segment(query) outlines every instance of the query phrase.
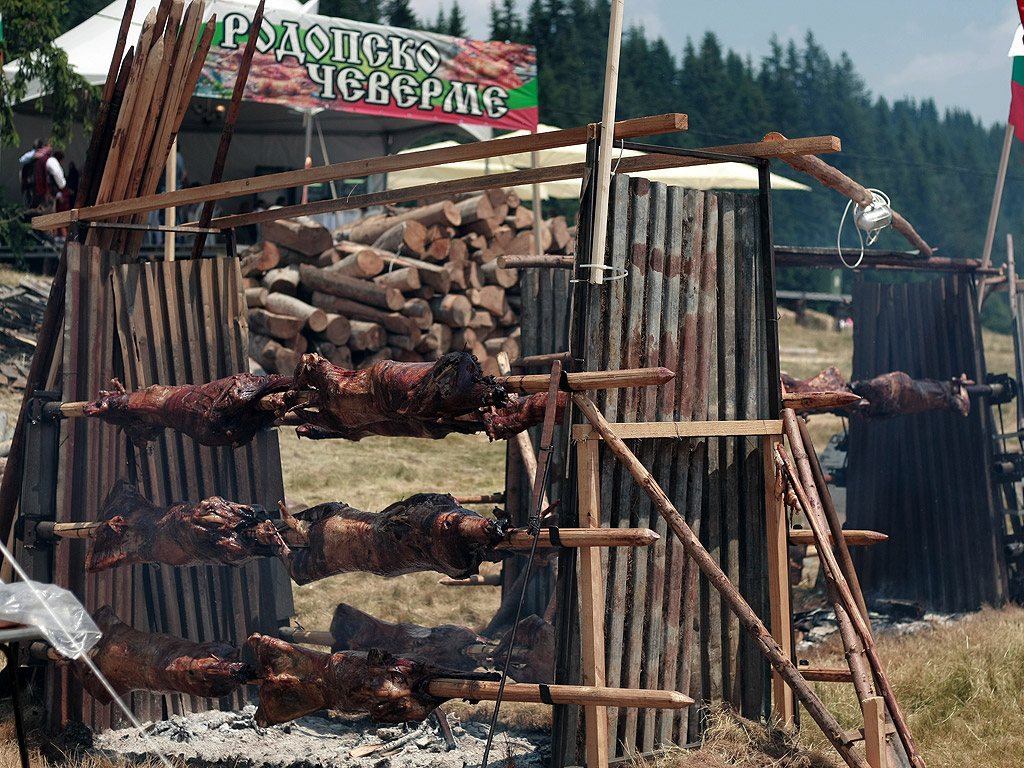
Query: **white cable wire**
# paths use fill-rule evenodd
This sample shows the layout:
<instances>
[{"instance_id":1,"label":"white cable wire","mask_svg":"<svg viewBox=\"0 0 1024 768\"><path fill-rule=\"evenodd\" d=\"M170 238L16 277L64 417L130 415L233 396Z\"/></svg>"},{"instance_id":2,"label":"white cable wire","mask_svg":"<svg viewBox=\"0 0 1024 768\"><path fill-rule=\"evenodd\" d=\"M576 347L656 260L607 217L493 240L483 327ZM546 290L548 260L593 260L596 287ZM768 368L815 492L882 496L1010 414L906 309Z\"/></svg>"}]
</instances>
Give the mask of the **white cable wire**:
<instances>
[{"instance_id":1,"label":"white cable wire","mask_svg":"<svg viewBox=\"0 0 1024 768\"><path fill-rule=\"evenodd\" d=\"M28 586L31 591L53 620L67 635L70 643L74 644L77 654L96 677L112 699L123 712L161 762L167 768L174 768L138 720L97 667L74 632L65 624L52 608L25 571L5 545L0 541L0 551L5 559L10 563L14 571Z\"/></svg>"}]
</instances>

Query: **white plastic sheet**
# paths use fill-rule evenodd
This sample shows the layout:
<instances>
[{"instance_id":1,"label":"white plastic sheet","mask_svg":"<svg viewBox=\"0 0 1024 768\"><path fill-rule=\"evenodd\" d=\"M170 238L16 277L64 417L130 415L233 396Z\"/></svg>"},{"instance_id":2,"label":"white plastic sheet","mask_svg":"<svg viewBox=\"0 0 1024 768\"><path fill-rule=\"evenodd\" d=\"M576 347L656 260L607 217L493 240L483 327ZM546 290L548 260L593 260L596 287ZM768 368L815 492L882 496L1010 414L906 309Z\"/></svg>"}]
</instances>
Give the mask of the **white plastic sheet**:
<instances>
[{"instance_id":1,"label":"white plastic sheet","mask_svg":"<svg viewBox=\"0 0 1024 768\"><path fill-rule=\"evenodd\" d=\"M67 590L54 585L35 582L17 582L8 584L0 584L0 619L39 628L45 638L63 657L76 658L88 652L100 639L102 633L76 597Z\"/></svg>"}]
</instances>

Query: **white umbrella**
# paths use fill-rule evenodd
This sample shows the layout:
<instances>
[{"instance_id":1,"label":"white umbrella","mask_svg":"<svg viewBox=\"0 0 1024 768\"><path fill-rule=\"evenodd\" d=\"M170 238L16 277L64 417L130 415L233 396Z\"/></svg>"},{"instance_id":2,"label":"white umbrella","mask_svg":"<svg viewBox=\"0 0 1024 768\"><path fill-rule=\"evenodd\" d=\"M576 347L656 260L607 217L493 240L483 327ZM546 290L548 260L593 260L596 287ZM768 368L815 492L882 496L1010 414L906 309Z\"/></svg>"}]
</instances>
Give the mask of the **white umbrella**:
<instances>
[{"instance_id":1,"label":"white umbrella","mask_svg":"<svg viewBox=\"0 0 1024 768\"><path fill-rule=\"evenodd\" d=\"M695 189L758 189L758 173L756 167L742 163L726 162L640 172L636 174L652 181ZM506 172L533 167L532 153L525 152L482 160L471 160L388 173L388 190L424 184ZM537 151L537 168L586 162L586 144ZM580 194L580 179L540 183L541 198L578 198ZM770 174L772 190L809 190L809 186L775 174ZM416 151L457 146L457 142L447 141L406 151ZM532 198L532 187L527 184L513 188L522 199ZM615 157L632 157L645 154L634 150L615 150ZM537 132L561 130L555 127L540 124ZM505 136L529 135L528 131L516 131Z\"/></svg>"}]
</instances>

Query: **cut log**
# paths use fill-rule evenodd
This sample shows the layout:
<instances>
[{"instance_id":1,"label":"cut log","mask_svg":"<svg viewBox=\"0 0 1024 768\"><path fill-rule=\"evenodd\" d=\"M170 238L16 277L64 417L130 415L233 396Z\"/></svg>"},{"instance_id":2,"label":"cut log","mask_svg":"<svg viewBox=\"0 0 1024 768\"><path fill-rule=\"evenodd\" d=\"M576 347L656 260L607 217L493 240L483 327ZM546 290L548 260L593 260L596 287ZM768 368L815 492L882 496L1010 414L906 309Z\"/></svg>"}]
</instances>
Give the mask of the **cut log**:
<instances>
[{"instance_id":1,"label":"cut log","mask_svg":"<svg viewBox=\"0 0 1024 768\"><path fill-rule=\"evenodd\" d=\"M487 339L484 344L489 356L497 356L499 352L505 352L511 360L518 357L521 351L519 343L514 339L507 337L493 337Z\"/></svg>"},{"instance_id":2,"label":"cut log","mask_svg":"<svg viewBox=\"0 0 1024 768\"><path fill-rule=\"evenodd\" d=\"M532 254L536 252L534 229L530 228L519 232L506 249L508 253L517 254ZM547 252L552 243L552 235L547 226L539 226L541 253Z\"/></svg>"},{"instance_id":3,"label":"cut log","mask_svg":"<svg viewBox=\"0 0 1024 768\"><path fill-rule=\"evenodd\" d=\"M447 269L451 284L455 286L460 290L465 290L469 287L466 273L465 264L453 263L447 263L443 265Z\"/></svg>"},{"instance_id":4,"label":"cut log","mask_svg":"<svg viewBox=\"0 0 1024 768\"><path fill-rule=\"evenodd\" d=\"M472 316L472 305L470 299L460 294L448 294L448 295L432 299L430 304L435 320L454 328L466 327Z\"/></svg>"},{"instance_id":5,"label":"cut log","mask_svg":"<svg viewBox=\"0 0 1024 768\"><path fill-rule=\"evenodd\" d=\"M338 346L325 341L319 341L316 345L316 353L330 362L334 365L342 368L351 369L352 365L352 354L349 346Z\"/></svg>"},{"instance_id":6,"label":"cut log","mask_svg":"<svg viewBox=\"0 0 1024 768\"><path fill-rule=\"evenodd\" d=\"M462 221L458 207L450 200L443 200L429 205L412 208L393 216L366 219L357 223L347 231L347 239L363 243L373 243L387 231L396 225L406 221L412 220L425 228L435 224L446 226L459 226Z\"/></svg>"},{"instance_id":7,"label":"cut log","mask_svg":"<svg viewBox=\"0 0 1024 768\"><path fill-rule=\"evenodd\" d=\"M438 356L445 354L452 349L453 330L442 323L433 323L421 339L420 343L416 349L420 352L434 352L439 353Z\"/></svg>"},{"instance_id":8,"label":"cut log","mask_svg":"<svg viewBox=\"0 0 1024 768\"><path fill-rule=\"evenodd\" d=\"M562 253L566 252L566 249L572 238L570 231L564 216L559 216L546 220L547 228L551 236L551 243L546 250Z\"/></svg>"},{"instance_id":9,"label":"cut log","mask_svg":"<svg viewBox=\"0 0 1024 768\"><path fill-rule=\"evenodd\" d=\"M430 242L423 252L423 258L429 262L440 263L450 260L450 239L442 237Z\"/></svg>"},{"instance_id":10,"label":"cut log","mask_svg":"<svg viewBox=\"0 0 1024 768\"><path fill-rule=\"evenodd\" d=\"M406 301L399 290L371 282L333 273L327 270L302 264L299 268L301 283L312 292L324 292L365 304L390 310L399 310Z\"/></svg>"},{"instance_id":11,"label":"cut log","mask_svg":"<svg viewBox=\"0 0 1024 768\"><path fill-rule=\"evenodd\" d=\"M269 241L307 256L317 256L334 245L331 233L321 225L308 217L300 217L293 219L284 219L265 222L262 227L262 235L264 240Z\"/></svg>"},{"instance_id":12,"label":"cut log","mask_svg":"<svg viewBox=\"0 0 1024 768\"><path fill-rule=\"evenodd\" d=\"M418 327L422 330L429 329L434 322L433 317L433 313L427 300L420 298L411 298L406 301L401 311L402 314L413 319Z\"/></svg>"},{"instance_id":13,"label":"cut log","mask_svg":"<svg viewBox=\"0 0 1024 768\"><path fill-rule=\"evenodd\" d=\"M419 338L414 340L411 336L396 334L387 334L386 339L386 343L392 350L413 351L419 342Z\"/></svg>"},{"instance_id":14,"label":"cut log","mask_svg":"<svg viewBox=\"0 0 1024 768\"><path fill-rule=\"evenodd\" d=\"M250 334L250 356L258 362L269 373L292 374L301 357L292 350L287 348L271 338L257 334Z\"/></svg>"},{"instance_id":15,"label":"cut log","mask_svg":"<svg viewBox=\"0 0 1024 768\"><path fill-rule=\"evenodd\" d=\"M341 346L346 344L350 336L350 322L346 316L330 312L325 312L327 322L325 328L320 332L320 336L336 346Z\"/></svg>"},{"instance_id":16,"label":"cut log","mask_svg":"<svg viewBox=\"0 0 1024 768\"><path fill-rule=\"evenodd\" d=\"M264 276L262 282L269 292L278 292L293 295L297 293L300 280L299 269L295 266L285 266L270 270Z\"/></svg>"},{"instance_id":17,"label":"cut log","mask_svg":"<svg viewBox=\"0 0 1024 768\"><path fill-rule=\"evenodd\" d=\"M249 287L245 289L245 295L247 307L251 308L256 307L261 307L265 306L265 302L269 292L267 288L260 286L255 287Z\"/></svg>"},{"instance_id":18,"label":"cut log","mask_svg":"<svg viewBox=\"0 0 1024 768\"><path fill-rule=\"evenodd\" d=\"M439 293L448 293L450 289L450 276L446 265L432 264L422 260L407 256L403 256L385 251L375 250L374 252L381 256L385 268L396 267L413 267L419 272L421 283L432 287Z\"/></svg>"},{"instance_id":19,"label":"cut log","mask_svg":"<svg viewBox=\"0 0 1024 768\"><path fill-rule=\"evenodd\" d=\"M299 334L306 322L300 318L274 313L262 308L248 309L248 320L250 329L255 332L281 340L291 339Z\"/></svg>"},{"instance_id":20,"label":"cut log","mask_svg":"<svg viewBox=\"0 0 1024 768\"><path fill-rule=\"evenodd\" d=\"M423 355L413 350L408 350L393 348L392 346L392 352L391 359L397 362L408 363L421 363L426 361Z\"/></svg>"},{"instance_id":21,"label":"cut log","mask_svg":"<svg viewBox=\"0 0 1024 768\"><path fill-rule=\"evenodd\" d=\"M338 228L333 232L335 241L346 241L361 242L352 237L352 232L367 231L371 231L366 228L379 226L379 223L391 218L388 214L381 213L367 216L359 220L345 224ZM379 231L374 237L366 242L371 242L379 235ZM393 225L393 223L384 225L384 230Z\"/></svg>"},{"instance_id":22,"label":"cut log","mask_svg":"<svg viewBox=\"0 0 1024 768\"><path fill-rule=\"evenodd\" d=\"M478 251L486 247L487 243L486 238L478 233L472 232L468 232L459 238L467 247L467 249L470 253Z\"/></svg>"},{"instance_id":23,"label":"cut log","mask_svg":"<svg viewBox=\"0 0 1024 768\"><path fill-rule=\"evenodd\" d=\"M295 297L280 293L268 294L264 304L267 310L282 315L288 315L302 319L307 327L312 331L318 333L323 332L327 326L328 321L326 312Z\"/></svg>"},{"instance_id":24,"label":"cut log","mask_svg":"<svg viewBox=\"0 0 1024 768\"><path fill-rule=\"evenodd\" d=\"M456 237L450 237L449 241L447 257L449 261L461 263L467 261L469 256L469 250L466 244L463 240Z\"/></svg>"},{"instance_id":25,"label":"cut log","mask_svg":"<svg viewBox=\"0 0 1024 768\"><path fill-rule=\"evenodd\" d=\"M469 323L469 327L485 333L493 329L497 326L497 322L495 318L491 313L484 309L475 309Z\"/></svg>"},{"instance_id":26,"label":"cut log","mask_svg":"<svg viewBox=\"0 0 1024 768\"><path fill-rule=\"evenodd\" d=\"M382 234L372 243L372 247L401 254L417 256L422 255L426 247L426 228L421 224L413 220L407 220L396 224Z\"/></svg>"},{"instance_id":27,"label":"cut log","mask_svg":"<svg viewBox=\"0 0 1024 768\"><path fill-rule=\"evenodd\" d=\"M402 267L384 272L373 278L373 282L379 285L394 288L402 292L418 290L421 286L421 282L418 270L411 267Z\"/></svg>"},{"instance_id":28,"label":"cut log","mask_svg":"<svg viewBox=\"0 0 1024 768\"><path fill-rule=\"evenodd\" d=\"M301 332L292 337L287 339L283 339L279 340L281 344L299 355L305 354L309 346L309 341Z\"/></svg>"},{"instance_id":29,"label":"cut log","mask_svg":"<svg viewBox=\"0 0 1024 768\"><path fill-rule=\"evenodd\" d=\"M495 285L504 288L511 288L517 284L519 276L517 269L502 268L497 260L485 264L480 267L480 271L486 284Z\"/></svg>"},{"instance_id":30,"label":"cut log","mask_svg":"<svg viewBox=\"0 0 1024 768\"><path fill-rule=\"evenodd\" d=\"M494 209L492 204L485 193L456 203L461 219L462 226L470 225L480 220L489 220L493 218L494 214Z\"/></svg>"},{"instance_id":31,"label":"cut log","mask_svg":"<svg viewBox=\"0 0 1024 768\"><path fill-rule=\"evenodd\" d=\"M476 262L471 261L464 264L464 272L467 288L482 288L485 282L480 272L480 269Z\"/></svg>"},{"instance_id":32,"label":"cut log","mask_svg":"<svg viewBox=\"0 0 1024 768\"><path fill-rule=\"evenodd\" d=\"M526 229L533 227L534 215L532 210L523 206L518 206L512 212L510 216L506 217L506 223L515 230Z\"/></svg>"},{"instance_id":33,"label":"cut log","mask_svg":"<svg viewBox=\"0 0 1024 768\"><path fill-rule=\"evenodd\" d=\"M513 189L508 189L506 193L506 203L510 209L515 209L521 204L521 200L517 192Z\"/></svg>"},{"instance_id":34,"label":"cut log","mask_svg":"<svg viewBox=\"0 0 1024 768\"><path fill-rule=\"evenodd\" d=\"M505 249L497 245L493 240L491 245L478 252L474 256L474 260L479 264L485 264L493 261L504 255Z\"/></svg>"},{"instance_id":35,"label":"cut log","mask_svg":"<svg viewBox=\"0 0 1024 768\"><path fill-rule=\"evenodd\" d=\"M468 291L466 295L473 306L480 307L486 310L497 317L504 315L509 309L505 297L505 290L499 286L491 285L487 285L480 289L472 289Z\"/></svg>"},{"instance_id":36,"label":"cut log","mask_svg":"<svg viewBox=\"0 0 1024 768\"><path fill-rule=\"evenodd\" d=\"M492 205L492 207L496 207L504 205L508 205L508 194L506 190L501 188L493 188L485 191L485 194Z\"/></svg>"},{"instance_id":37,"label":"cut log","mask_svg":"<svg viewBox=\"0 0 1024 768\"><path fill-rule=\"evenodd\" d=\"M479 341L476 330L469 327L450 330L450 337L449 344L451 349L460 350L468 350L475 346Z\"/></svg>"},{"instance_id":38,"label":"cut log","mask_svg":"<svg viewBox=\"0 0 1024 768\"><path fill-rule=\"evenodd\" d=\"M240 256L240 266L242 275L247 276L268 271L277 267L280 262L280 256L279 249L273 243L261 242L247 248Z\"/></svg>"},{"instance_id":39,"label":"cut log","mask_svg":"<svg viewBox=\"0 0 1024 768\"><path fill-rule=\"evenodd\" d=\"M396 312L388 312L328 293L314 292L312 296L313 304L328 311L344 315L351 319L359 319L378 323L384 326L388 331L413 335L419 330L413 319Z\"/></svg>"},{"instance_id":40,"label":"cut log","mask_svg":"<svg viewBox=\"0 0 1024 768\"><path fill-rule=\"evenodd\" d=\"M360 245L361 250L346 255L327 269L333 273L346 276L360 278L370 278L380 274L385 268L384 261L377 252Z\"/></svg>"},{"instance_id":41,"label":"cut log","mask_svg":"<svg viewBox=\"0 0 1024 768\"><path fill-rule=\"evenodd\" d=\"M351 334L347 344L353 351L377 351L386 345L387 339L387 333L384 327L376 323L359 320L350 320Z\"/></svg>"},{"instance_id":42,"label":"cut log","mask_svg":"<svg viewBox=\"0 0 1024 768\"><path fill-rule=\"evenodd\" d=\"M293 249L282 246L279 246L280 256L280 261L282 265L292 265L309 264L321 267L332 265L338 261L336 254L333 248L329 248L317 254L309 255Z\"/></svg>"},{"instance_id":43,"label":"cut log","mask_svg":"<svg viewBox=\"0 0 1024 768\"><path fill-rule=\"evenodd\" d=\"M467 228L469 231L477 233L489 240L493 239L502 223L491 218L482 218L469 224Z\"/></svg>"}]
</instances>

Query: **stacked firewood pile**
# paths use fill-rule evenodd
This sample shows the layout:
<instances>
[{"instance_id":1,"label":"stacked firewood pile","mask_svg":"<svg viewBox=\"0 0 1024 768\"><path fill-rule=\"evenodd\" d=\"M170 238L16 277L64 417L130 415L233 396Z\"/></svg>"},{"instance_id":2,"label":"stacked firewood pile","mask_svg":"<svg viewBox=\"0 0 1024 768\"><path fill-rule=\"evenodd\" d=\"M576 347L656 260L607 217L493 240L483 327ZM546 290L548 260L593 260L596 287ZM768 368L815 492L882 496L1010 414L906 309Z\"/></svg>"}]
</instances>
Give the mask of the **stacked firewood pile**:
<instances>
[{"instance_id":1,"label":"stacked firewood pile","mask_svg":"<svg viewBox=\"0 0 1024 768\"><path fill-rule=\"evenodd\" d=\"M521 305L517 269L499 266L499 256L536 253L533 213L514 192L498 189L460 200L446 199L365 217L332 233L308 218L283 220L263 225L262 240L242 254L242 270L247 279L246 299L249 307L250 357L268 372L291 373L303 352L314 351L340 367L362 369L387 359L409 362L433 361L452 350L469 352L479 360L485 374L498 375L496 356L503 351L513 359L519 356L519 312ZM539 227L541 252L564 253L572 251L573 238L563 216L543 221Z\"/></svg>"},{"instance_id":2,"label":"stacked firewood pile","mask_svg":"<svg viewBox=\"0 0 1024 768\"><path fill-rule=\"evenodd\" d=\"M49 281L26 276L21 278L18 285L0 285L0 386L9 385L19 389L24 387L31 356L35 348L37 333L41 324L50 285Z\"/></svg>"}]
</instances>

